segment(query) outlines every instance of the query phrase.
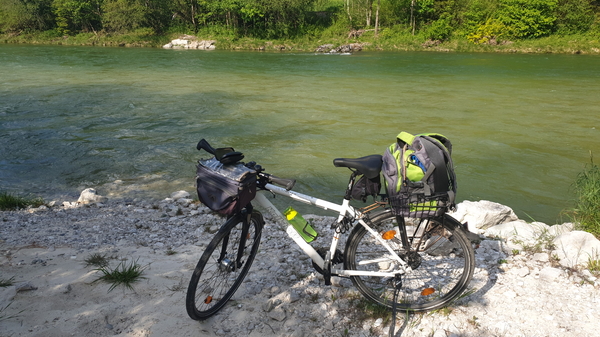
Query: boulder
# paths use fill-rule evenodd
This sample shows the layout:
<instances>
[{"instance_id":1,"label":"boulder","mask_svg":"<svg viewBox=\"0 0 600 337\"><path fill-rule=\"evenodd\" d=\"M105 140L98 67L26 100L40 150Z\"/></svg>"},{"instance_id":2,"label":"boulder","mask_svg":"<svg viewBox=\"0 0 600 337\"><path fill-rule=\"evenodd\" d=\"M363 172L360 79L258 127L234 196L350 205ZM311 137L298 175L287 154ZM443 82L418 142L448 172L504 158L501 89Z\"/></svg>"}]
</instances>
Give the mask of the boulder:
<instances>
[{"instance_id":1,"label":"boulder","mask_svg":"<svg viewBox=\"0 0 600 337\"><path fill-rule=\"evenodd\" d=\"M89 204L93 203L106 202L107 198L103 196L97 194L96 190L92 188L87 188L81 192L80 196L77 202L79 204Z\"/></svg>"},{"instance_id":2,"label":"boulder","mask_svg":"<svg viewBox=\"0 0 600 337\"><path fill-rule=\"evenodd\" d=\"M185 39L175 39L171 41L171 44L174 46L186 46L191 43L190 42L190 41Z\"/></svg>"},{"instance_id":3,"label":"boulder","mask_svg":"<svg viewBox=\"0 0 600 337\"><path fill-rule=\"evenodd\" d=\"M518 218L511 208L500 204L485 200L484 200L474 202L470 201L464 201L458 204L456 211L448 213L453 217L462 223L467 222L470 230L479 233L488 228L504 223L518 220Z\"/></svg>"},{"instance_id":4,"label":"boulder","mask_svg":"<svg viewBox=\"0 0 600 337\"><path fill-rule=\"evenodd\" d=\"M600 260L600 241L595 238L593 234L582 231L574 231L562 234L556 237L553 242L555 246L552 255L558 258L561 265L568 268L575 268L579 266L587 267L588 261L593 260Z\"/></svg>"},{"instance_id":5,"label":"boulder","mask_svg":"<svg viewBox=\"0 0 600 337\"><path fill-rule=\"evenodd\" d=\"M526 246L535 246L544 235L548 235L549 226L540 222L528 223L522 220L518 220L505 223L489 228L484 232L486 237L501 238L506 244L505 250L509 252L515 249L522 250Z\"/></svg>"},{"instance_id":6,"label":"boulder","mask_svg":"<svg viewBox=\"0 0 600 337\"><path fill-rule=\"evenodd\" d=\"M548 230L548 234L554 237L563 234L570 232L574 229L574 224L572 223L562 223L564 224L550 226Z\"/></svg>"},{"instance_id":7,"label":"boulder","mask_svg":"<svg viewBox=\"0 0 600 337\"><path fill-rule=\"evenodd\" d=\"M320 53L325 53L330 52L333 48L334 50L334 45L332 44L325 44L320 46L314 51Z\"/></svg>"},{"instance_id":8,"label":"boulder","mask_svg":"<svg viewBox=\"0 0 600 337\"><path fill-rule=\"evenodd\" d=\"M169 43L163 46L164 49L169 49L176 48L209 50L214 50L216 41L214 40L205 40L197 41L196 37L190 36L186 36L183 38L173 40Z\"/></svg>"}]
</instances>

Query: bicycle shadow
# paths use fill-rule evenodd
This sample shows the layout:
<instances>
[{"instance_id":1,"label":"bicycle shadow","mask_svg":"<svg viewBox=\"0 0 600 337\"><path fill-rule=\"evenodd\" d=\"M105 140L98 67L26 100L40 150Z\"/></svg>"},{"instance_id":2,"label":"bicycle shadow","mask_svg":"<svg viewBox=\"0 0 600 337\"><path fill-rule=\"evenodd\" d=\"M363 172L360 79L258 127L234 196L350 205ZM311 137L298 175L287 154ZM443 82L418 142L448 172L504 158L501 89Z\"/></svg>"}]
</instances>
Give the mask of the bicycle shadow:
<instances>
[{"instance_id":1,"label":"bicycle shadow","mask_svg":"<svg viewBox=\"0 0 600 337\"><path fill-rule=\"evenodd\" d=\"M491 303L484 297L497 283L498 279L498 275L504 273L502 269L498 267L498 262L491 260L488 256L484 256L476 250L476 265L474 275L469 287L461 296L446 307L450 309L463 306L466 307L476 307L480 308L488 306ZM440 309L427 313L407 313L399 312L396 318L396 326L393 333L388 336L400 337L410 329L414 329L418 328L421 322L422 315L429 314L433 315L445 309ZM471 336L480 336L485 337L480 330L474 334L461 332L460 336L468 337Z\"/></svg>"}]
</instances>

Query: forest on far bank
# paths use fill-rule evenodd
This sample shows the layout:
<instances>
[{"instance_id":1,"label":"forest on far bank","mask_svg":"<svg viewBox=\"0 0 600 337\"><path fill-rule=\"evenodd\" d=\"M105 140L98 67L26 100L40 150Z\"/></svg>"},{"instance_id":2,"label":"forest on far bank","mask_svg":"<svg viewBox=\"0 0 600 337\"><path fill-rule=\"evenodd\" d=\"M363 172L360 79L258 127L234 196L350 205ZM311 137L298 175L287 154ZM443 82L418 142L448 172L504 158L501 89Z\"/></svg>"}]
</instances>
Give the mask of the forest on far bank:
<instances>
[{"instance_id":1,"label":"forest on far bank","mask_svg":"<svg viewBox=\"0 0 600 337\"><path fill-rule=\"evenodd\" d=\"M177 34L191 34L220 41L229 41L230 46L243 45L242 41L291 41L297 45L353 40L376 41L380 49L391 46L432 41L437 45L452 41L468 45L501 45L523 41L531 43L541 39L554 39L558 44L576 41L580 45L590 44L595 52L599 52L600 26L600 0L0 0L0 42L21 42L50 43L58 40L70 39L84 44L88 41L108 41L157 46ZM252 47L253 42L248 42L248 47Z\"/></svg>"}]
</instances>

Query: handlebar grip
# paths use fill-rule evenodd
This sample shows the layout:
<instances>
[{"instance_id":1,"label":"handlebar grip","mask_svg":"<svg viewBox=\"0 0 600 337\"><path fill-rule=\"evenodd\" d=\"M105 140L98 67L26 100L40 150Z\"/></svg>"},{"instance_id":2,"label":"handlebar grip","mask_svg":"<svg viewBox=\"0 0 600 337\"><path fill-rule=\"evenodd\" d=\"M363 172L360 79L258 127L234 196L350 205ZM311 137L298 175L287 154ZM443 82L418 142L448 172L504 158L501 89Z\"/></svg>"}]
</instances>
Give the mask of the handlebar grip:
<instances>
[{"instance_id":1,"label":"handlebar grip","mask_svg":"<svg viewBox=\"0 0 600 337\"><path fill-rule=\"evenodd\" d=\"M294 186L296 182L296 180L294 179L290 179L280 178L272 175L268 175L268 181L279 185L285 187L286 190L291 190Z\"/></svg>"},{"instance_id":2,"label":"handlebar grip","mask_svg":"<svg viewBox=\"0 0 600 337\"><path fill-rule=\"evenodd\" d=\"M197 146L197 150L204 150L209 153L215 155L216 151L205 139L201 139L198 143Z\"/></svg>"}]
</instances>

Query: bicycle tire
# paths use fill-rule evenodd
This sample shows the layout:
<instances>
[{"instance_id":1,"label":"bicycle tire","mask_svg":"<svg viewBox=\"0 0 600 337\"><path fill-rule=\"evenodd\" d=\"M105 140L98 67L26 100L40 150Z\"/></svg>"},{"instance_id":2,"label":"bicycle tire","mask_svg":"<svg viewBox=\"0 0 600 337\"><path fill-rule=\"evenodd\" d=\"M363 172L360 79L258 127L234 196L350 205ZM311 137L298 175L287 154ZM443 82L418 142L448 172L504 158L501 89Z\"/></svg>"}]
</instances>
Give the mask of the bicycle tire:
<instances>
[{"instance_id":1,"label":"bicycle tire","mask_svg":"<svg viewBox=\"0 0 600 337\"><path fill-rule=\"evenodd\" d=\"M189 316L195 320L204 320L214 315L226 304L236 291L247 274L257 253L264 221L259 211L253 211L250 219L248 233L245 235L248 241L244 244L243 253L239 265L236 262L238 255L242 234L244 213L240 213L229 219L215 235L200 258L192 275L188 288L186 298L186 309Z\"/></svg>"},{"instance_id":2,"label":"bicycle tire","mask_svg":"<svg viewBox=\"0 0 600 337\"><path fill-rule=\"evenodd\" d=\"M418 220L419 226L428 226L426 231L419 233L418 226L413 225L414 233L409 236L409 249L403 246L398 234L387 241L401 258L412 267L397 279L393 277L351 276L352 282L365 297L386 307L393 308L395 285L400 280L396 303L396 310L407 312L422 312L438 309L448 305L466 290L473 274L475 263L473 247L463 231L459 222L448 215L442 217ZM351 270L385 271L398 270L399 264L390 258L390 254L362 225L357 225L350 234L345 249L345 268ZM398 230L396 218L390 211L385 211L373 217L370 226L381 235L391 230Z\"/></svg>"}]
</instances>

